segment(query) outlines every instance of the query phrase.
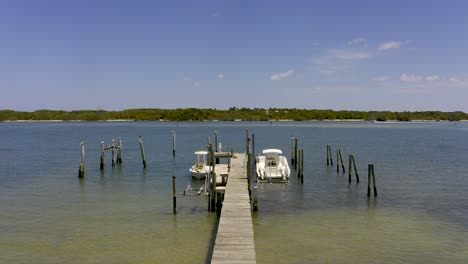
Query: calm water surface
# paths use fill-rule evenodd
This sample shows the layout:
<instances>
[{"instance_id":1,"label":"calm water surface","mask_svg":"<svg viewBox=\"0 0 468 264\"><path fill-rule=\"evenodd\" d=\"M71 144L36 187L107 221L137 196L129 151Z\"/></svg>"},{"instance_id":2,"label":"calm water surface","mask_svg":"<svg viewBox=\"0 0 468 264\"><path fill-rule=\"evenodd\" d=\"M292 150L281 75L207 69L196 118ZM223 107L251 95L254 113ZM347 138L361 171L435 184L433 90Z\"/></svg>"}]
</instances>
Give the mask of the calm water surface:
<instances>
[{"instance_id":1,"label":"calm water surface","mask_svg":"<svg viewBox=\"0 0 468 264\"><path fill-rule=\"evenodd\" d=\"M299 146L305 150L305 183L300 185L293 171L289 184L259 184L259 212L253 215L257 263L466 263L468 259L468 123L399 123L393 124L312 122L262 123L223 122L191 123L159 123L99 123L0 123L0 263L205 263L209 258L217 223L216 216L207 212L207 201L205 197L192 196L188 197L178 196L178 215L172 215L172 175L177 175L178 193L188 185L199 187L202 183L191 179L188 169L194 161L193 151L204 148L208 137L217 127L223 146L244 152L245 129L255 133L257 151L266 148L280 148L289 156L291 134L299 138ZM355 154L361 182L348 184L348 174L336 173L336 167L326 167L326 144L341 148L347 164L347 154ZM110 165L110 152L106 157L107 164L103 173L99 170L100 140L107 142L119 136L123 139L123 165L114 167ZM367 199L367 163L374 163L379 197ZM77 178L81 140L86 142L86 178L83 182ZM138 138L141 134L144 140L148 169L143 170L138 145ZM172 158L172 128L177 130L177 159Z\"/></svg>"}]
</instances>

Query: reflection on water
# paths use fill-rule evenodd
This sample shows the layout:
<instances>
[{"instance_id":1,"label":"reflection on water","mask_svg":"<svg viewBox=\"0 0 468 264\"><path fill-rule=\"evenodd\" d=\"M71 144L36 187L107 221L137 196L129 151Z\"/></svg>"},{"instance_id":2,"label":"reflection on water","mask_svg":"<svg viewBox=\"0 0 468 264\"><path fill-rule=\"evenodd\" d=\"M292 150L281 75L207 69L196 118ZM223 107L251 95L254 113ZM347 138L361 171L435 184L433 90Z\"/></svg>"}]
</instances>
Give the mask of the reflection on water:
<instances>
[{"instance_id":1,"label":"reflection on water","mask_svg":"<svg viewBox=\"0 0 468 264\"><path fill-rule=\"evenodd\" d=\"M232 147L237 151L244 151L246 128L255 133L256 149L279 148L289 157L291 134L299 139L299 148L305 149L304 184L300 185L293 169L289 184L258 183L259 212L254 214L254 228L258 263L309 263L313 262L346 263L463 263L467 260L468 214L468 177L468 125L454 126L447 123L402 124L342 123L251 123L231 122L179 123L177 130L177 154L172 158L172 131L176 123L76 123L0 124L0 262L17 263L203 263L210 254L217 222L216 215L207 212L207 198L200 196L178 196L177 216L172 215L172 175L177 175L177 192L181 193L188 184L198 189L204 182L192 180L187 169L195 162L193 152L206 146L206 137L218 129L222 145ZM361 179L361 183L348 182L348 175L326 166L326 144L341 148L346 162L346 154L354 154ZM124 140L123 163L112 168L108 154L104 171L99 170L100 141L120 137ZM374 163L379 197L367 199L367 163ZM86 175L83 181L78 180L79 142L86 141ZM147 168L143 170L138 141L140 134L144 139Z\"/></svg>"}]
</instances>

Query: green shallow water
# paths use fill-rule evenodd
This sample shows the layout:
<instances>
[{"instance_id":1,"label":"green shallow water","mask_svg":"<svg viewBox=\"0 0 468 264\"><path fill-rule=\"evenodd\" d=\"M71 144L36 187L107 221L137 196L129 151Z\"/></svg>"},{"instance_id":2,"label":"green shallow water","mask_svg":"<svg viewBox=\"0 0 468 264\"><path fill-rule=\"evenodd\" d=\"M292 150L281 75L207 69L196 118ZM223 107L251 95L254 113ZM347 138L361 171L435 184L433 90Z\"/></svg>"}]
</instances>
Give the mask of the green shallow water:
<instances>
[{"instance_id":1,"label":"green shallow water","mask_svg":"<svg viewBox=\"0 0 468 264\"><path fill-rule=\"evenodd\" d=\"M273 147L282 149L289 156L291 134L298 137L300 146L305 149L305 183L299 185L294 170L289 184L259 184L259 211L253 218L258 263L466 263L468 227L468 124L454 125L450 123L404 123L390 124L313 122L289 123L179 123L177 130L177 156L172 158L171 130L176 127L175 123L98 123L80 123L0 124L0 263L206 263L209 259L217 224L217 216L207 212L206 197L185 197L178 195L178 215L172 215L172 175L176 175L178 194L188 185L199 188L204 183L190 179L188 168L195 162L193 152L203 148L209 135L217 128L224 147L232 147L237 151L243 151L246 129L255 133L257 150ZM362 182L349 184L347 174L337 173L335 167L326 167L326 144L340 147L345 155L354 153ZM124 150L123 165L112 168L107 154L105 172L99 170L100 141L119 137L123 138ZM379 197L367 199L367 162L375 165ZM79 142L86 141L86 178L81 182L77 177L80 151ZM140 135L144 138L148 167L143 171L137 140Z\"/></svg>"},{"instance_id":2,"label":"green shallow water","mask_svg":"<svg viewBox=\"0 0 468 264\"><path fill-rule=\"evenodd\" d=\"M254 223L257 258L257 263L403 263L466 263L468 251L468 246L466 242L466 231L461 227L427 215L422 215L396 209L382 209L370 208L359 210L327 210L312 213L269 217L258 217Z\"/></svg>"}]
</instances>

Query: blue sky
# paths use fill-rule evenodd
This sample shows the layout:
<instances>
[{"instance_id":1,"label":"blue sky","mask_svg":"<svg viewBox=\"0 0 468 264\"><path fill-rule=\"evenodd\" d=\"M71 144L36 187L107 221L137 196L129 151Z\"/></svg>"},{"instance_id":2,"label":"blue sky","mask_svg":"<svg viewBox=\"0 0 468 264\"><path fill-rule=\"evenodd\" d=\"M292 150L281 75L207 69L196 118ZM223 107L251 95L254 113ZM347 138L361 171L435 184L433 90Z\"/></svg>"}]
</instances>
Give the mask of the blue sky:
<instances>
[{"instance_id":1,"label":"blue sky","mask_svg":"<svg viewBox=\"0 0 468 264\"><path fill-rule=\"evenodd\" d=\"M189 107L226 109L230 107L275 107L346 110L417 110L468 111L468 1L211 1L64 1L38 1L2 0L0 4L0 109L26 110L49 109L94 109L117 110L131 108L184 108Z\"/></svg>"}]
</instances>

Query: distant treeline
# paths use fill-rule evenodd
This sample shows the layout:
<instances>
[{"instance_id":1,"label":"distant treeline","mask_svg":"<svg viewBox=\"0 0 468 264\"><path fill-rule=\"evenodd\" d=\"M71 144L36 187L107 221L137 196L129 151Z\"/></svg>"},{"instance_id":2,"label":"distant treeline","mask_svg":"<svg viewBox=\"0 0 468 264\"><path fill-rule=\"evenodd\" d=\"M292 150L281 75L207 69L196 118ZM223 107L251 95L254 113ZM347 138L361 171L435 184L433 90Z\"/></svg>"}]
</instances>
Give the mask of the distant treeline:
<instances>
[{"instance_id":1,"label":"distant treeline","mask_svg":"<svg viewBox=\"0 0 468 264\"><path fill-rule=\"evenodd\" d=\"M125 119L139 121L155 121L159 120L174 121L204 121L208 120L231 121L239 120L246 121L291 120L299 121L314 120L350 120L385 121L389 120L406 121L418 120L451 121L468 120L468 114L460 111L452 112L429 111L413 112L367 111L349 111L317 110L274 108L265 109L261 108L240 108L232 107L228 110L206 109L197 109L193 108L181 109L131 109L119 111L89 110L68 111L48 110L40 110L32 112L27 112L8 110L0 110L0 121L9 121L26 120L30 121L51 120L59 120L70 121L77 120L90 121L113 120Z\"/></svg>"}]
</instances>

